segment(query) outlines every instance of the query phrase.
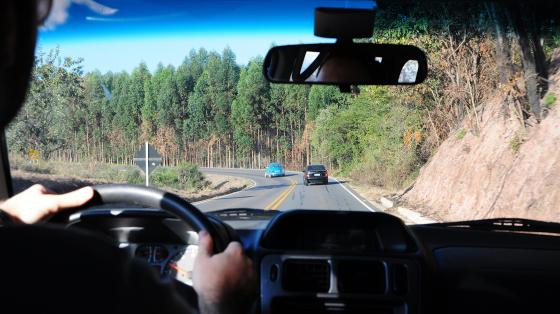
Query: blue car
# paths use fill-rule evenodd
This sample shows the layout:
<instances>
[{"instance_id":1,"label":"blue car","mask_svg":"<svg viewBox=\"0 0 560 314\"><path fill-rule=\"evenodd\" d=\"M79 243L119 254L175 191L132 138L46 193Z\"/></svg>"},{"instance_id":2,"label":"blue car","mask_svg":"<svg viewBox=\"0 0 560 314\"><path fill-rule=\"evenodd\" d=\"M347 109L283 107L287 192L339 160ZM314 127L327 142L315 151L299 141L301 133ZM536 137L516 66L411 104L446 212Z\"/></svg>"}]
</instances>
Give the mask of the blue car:
<instances>
[{"instance_id":1,"label":"blue car","mask_svg":"<svg viewBox=\"0 0 560 314\"><path fill-rule=\"evenodd\" d=\"M285 176L285 171L282 165L278 163L271 163L265 170L265 177L269 177L270 178L280 176Z\"/></svg>"}]
</instances>

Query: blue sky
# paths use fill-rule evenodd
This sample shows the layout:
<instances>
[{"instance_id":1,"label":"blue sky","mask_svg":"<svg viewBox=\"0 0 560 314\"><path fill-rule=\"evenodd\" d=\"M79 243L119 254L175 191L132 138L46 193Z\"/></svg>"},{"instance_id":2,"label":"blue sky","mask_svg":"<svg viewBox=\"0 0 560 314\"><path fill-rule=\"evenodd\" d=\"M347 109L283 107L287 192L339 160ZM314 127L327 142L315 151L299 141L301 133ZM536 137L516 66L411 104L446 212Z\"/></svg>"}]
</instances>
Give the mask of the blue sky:
<instances>
[{"instance_id":1,"label":"blue sky","mask_svg":"<svg viewBox=\"0 0 560 314\"><path fill-rule=\"evenodd\" d=\"M198 0L55 0L57 5L51 14L50 23L40 32L39 47L45 51L59 46L63 56L82 57L85 72L97 69L103 72L124 70L129 71L142 61L146 62L150 69L154 70L158 63L179 65L191 49L205 48L209 50L222 51L227 45L235 52L239 64L246 64L249 59L258 55L264 56L272 43L280 45L285 44L323 42L332 41L313 36L313 15L315 7L324 6L351 7L372 7L373 0L294 1L215 0L210 1Z\"/></svg>"}]
</instances>

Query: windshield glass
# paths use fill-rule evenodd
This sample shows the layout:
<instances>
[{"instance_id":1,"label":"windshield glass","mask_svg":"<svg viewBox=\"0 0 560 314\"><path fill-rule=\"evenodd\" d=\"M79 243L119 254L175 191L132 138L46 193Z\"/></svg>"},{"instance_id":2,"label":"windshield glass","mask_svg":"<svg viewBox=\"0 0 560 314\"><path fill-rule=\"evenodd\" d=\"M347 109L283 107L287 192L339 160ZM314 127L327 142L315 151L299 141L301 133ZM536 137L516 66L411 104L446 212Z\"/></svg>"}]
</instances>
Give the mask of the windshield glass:
<instances>
[{"instance_id":1,"label":"windshield glass","mask_svg":"<svg viewBox=\"0 0 560 314\"><path fill-rule=\"evenodd\" d=\"M559 5L538 2L428 1L140 1L123 0L71 1L55 0L51 13L40 31L32 80L24 108L6 132L15 192L39 181L58 193L88 184L109 183L146 184L171 191L195 202L223 195L198 206L205 212L234 208L286 211L299 208L390 212L410 223L466 220L499 217L519 217L560 222L560 127L560 114L557 105L560 56L557 16ZM334 43L335 39L314 37L314 9L320 7L376 9L373 36L357 42L404 44L417 46L428 55L428 77L424 83L413 86L360 86L342 94L338 86L272 84L263 77L263 58L272 46L307 43ZM264 173L267 166L286 169L285 173ZM329 171L309 177L302 169ZM227 193L242 191L228 199Z\"/></svg>"}]
</instances>

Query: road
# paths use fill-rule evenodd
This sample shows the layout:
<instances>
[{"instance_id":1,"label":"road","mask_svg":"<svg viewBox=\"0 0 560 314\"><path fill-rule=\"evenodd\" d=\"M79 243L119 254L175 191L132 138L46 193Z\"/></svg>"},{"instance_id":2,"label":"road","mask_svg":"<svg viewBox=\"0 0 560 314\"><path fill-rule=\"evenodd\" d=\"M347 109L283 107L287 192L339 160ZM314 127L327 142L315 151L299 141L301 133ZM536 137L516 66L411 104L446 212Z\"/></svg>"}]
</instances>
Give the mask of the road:
<instances>
[{"instance_id":1,"label":"road","mask_svg":"<svg viewBox=\"0 0 560 314\"><path fill-rule=\"evenodd\" d=\"M236 208L248 208L283 211L294 209L348 210L359 211L377 211L377 209L344 184L333 178L329 178L328 185L319 185L303 186L302 173L292 172L287 172L285 177L269 178L264 178L264 170L227 169L209 168L201 168L202 173L210 173L247 178L253 182L254 186L232 194L196 203L194 204L204 212L223 209Z\"/></svg>"}]
</instances>

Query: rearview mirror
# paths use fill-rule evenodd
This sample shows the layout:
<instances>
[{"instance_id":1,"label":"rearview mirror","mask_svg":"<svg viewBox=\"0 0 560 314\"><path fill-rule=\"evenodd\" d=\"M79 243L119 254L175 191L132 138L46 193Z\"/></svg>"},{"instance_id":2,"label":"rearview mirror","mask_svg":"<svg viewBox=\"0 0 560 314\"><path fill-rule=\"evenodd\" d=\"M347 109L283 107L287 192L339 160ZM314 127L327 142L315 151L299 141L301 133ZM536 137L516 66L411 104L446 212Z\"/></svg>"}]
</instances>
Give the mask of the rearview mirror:
<instances>
[{"instance_id":1,"label":"rearview mirror","mask_svg":"<svg viewBox=\"0 0 560 314\"><path fill-rule=\"evenodd\" d=\"M264 74L268 81L275 83L310 84L323 84L344 86L357 85L408 85L421 83L425 80L427 73L427 60L423 51L416 47L407 45L375 44L361 44L345 41L332 44L313 44L278 46L270 49L264 61Z\"/></svg>"}]
</instances>

